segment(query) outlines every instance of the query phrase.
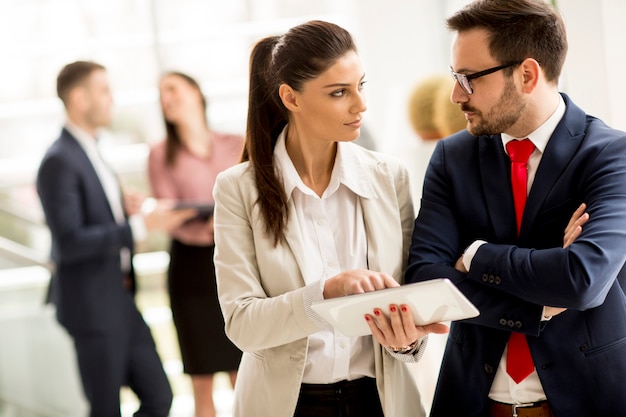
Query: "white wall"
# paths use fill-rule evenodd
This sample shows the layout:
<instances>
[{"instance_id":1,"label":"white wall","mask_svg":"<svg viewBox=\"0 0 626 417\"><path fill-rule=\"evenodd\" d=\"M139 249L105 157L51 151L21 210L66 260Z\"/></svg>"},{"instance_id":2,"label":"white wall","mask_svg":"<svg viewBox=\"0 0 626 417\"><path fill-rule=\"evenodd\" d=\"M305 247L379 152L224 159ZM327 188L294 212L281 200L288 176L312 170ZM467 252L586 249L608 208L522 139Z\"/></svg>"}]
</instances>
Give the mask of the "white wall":
<instances>
[{"instance_id":1,"label":"white wall","mask_svg":"<svg viewBox=\"0 0 626 417\"><path fill-rule=\"evenodd\" d=\"M445 28L445 18L469 2L469 0L389 0L383 4L377 0L352 0L356 21L352 30L357 40L367 76L368 110L365 119L381 150L404 158L412 169L414 191L416 199L421 191L421 179L432 145L421 141L411 129L407 117L407 99L412 87L421 79L430 74L448 71L451 37ZM580 106L589 113L602 119L613 127L626 130L626 77L622 74L626 69L626 47L622 44L626 36L626 26L623 21L626 11L626 0L557 0L557 4L564 17L568 33L569 50L561 80L561 90L567 93Z\"/></svg>"}]
</instances>

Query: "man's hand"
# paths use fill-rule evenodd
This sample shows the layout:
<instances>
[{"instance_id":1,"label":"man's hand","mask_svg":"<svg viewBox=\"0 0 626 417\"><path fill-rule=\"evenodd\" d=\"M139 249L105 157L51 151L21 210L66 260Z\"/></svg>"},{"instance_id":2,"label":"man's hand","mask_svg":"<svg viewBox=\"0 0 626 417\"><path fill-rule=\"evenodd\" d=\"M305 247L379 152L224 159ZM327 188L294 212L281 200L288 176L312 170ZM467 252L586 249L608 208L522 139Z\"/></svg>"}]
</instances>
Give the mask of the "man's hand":
<instances>
[{"instance_id":1,"label":"man's hand","mask_svg":"<svg viewBox=\"0 0 626 417\"><path fill-rule=\"evenodd\" d=\"M562 308L545 306L544 308L544 312L543 313L546 318L550 318L560 314L568 309Z\"/></svg>"},{"instance_id":2,"label":"man's hand","mask_svg":"<svg viewBox=\"0 0 626 417\"><path fill-rule=\"evenodd\" d=\"M457 260L455 264L455 269L463 273L468 273L468 272L463 262L463 253Z\"/></svg>"},{"instance_id":3,"label":"man's hand","mask_svg":"<svg viewBox=\"0 0 626 417\"><path fill-rule=\"evenodd\" d=\"M130 216L140 213L143 204L146 199L146 196L138 191L133 189L124 190L123 196L124 204L124 208L127 214Z\"/></svg>"},{"instance_id":4,"label":"man's hand","mask_svg":"<svg viewBox=\"0 0 626 417\"><path fill-rule=\"evenodd\" d=\"M582 203L573 214L564 232L563 244L563 248L567 248L569 246L579 237L582 232L582 227L589 219L589 214L585 212L586 208L586 204ZM544 306L544 317L549 318L558 315L567 310L566 308Z\"/></svg>"},{"instance_id":5,"label":"man's hand","mask_svg":"<svg viewBox=\"0 0 626 417\"><path fill-rule=\"evenodd\" d=\"M148 199L142 204L141 212L148 230L161 230L169 232L179 226L186 221L198 215L197 210L192 208L175 210L173 208L176 202L172 201Z\"/></svg>"},{"instance_id":6,"label":"man's hand","mask_svg":"<svg viewBox=\"0 0 626 417\"><path fill-rule=\"evenodd\" d=\"M586 204L582 203L573 214L568 224L565 229L564 233L563 244L563 248L567 248L569 246L579 237L582 232L582 227L589 219L589 214L585 212L586 208Z\"/></svg>"}]
</instances>

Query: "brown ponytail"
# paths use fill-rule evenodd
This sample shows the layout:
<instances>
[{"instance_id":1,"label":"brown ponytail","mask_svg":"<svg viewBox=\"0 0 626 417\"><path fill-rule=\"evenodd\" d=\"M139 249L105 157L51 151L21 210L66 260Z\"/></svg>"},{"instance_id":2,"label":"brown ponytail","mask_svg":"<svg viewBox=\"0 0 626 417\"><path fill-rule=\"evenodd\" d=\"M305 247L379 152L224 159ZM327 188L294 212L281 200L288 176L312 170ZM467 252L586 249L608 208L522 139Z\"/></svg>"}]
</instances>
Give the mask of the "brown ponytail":
<instances>
[{"instance_id":1,"label":"brown ponytail","mask_svg":"<svg viewBox=\"0 0 626 417\"><path fill-rule=\"evenodd\" d=\"M290 29L285 35L264 38L255 45L251 53L250 64L249 98L245 147L242 154L242 161L249 161L254 173L259 196L257 200L265 223L267 234L273 238L275 246L282 240L286 223L288 219L287 200L281 178L279 178L273 163L273 153L278 136L289 121L289 113L279 98L278 91L281 84L286 84L297 91L301 91L304 83L318 76L348 52L356 50L352 37L346 30L334 24L321 21L311 21Z\"/></svg>"}]
</instances>

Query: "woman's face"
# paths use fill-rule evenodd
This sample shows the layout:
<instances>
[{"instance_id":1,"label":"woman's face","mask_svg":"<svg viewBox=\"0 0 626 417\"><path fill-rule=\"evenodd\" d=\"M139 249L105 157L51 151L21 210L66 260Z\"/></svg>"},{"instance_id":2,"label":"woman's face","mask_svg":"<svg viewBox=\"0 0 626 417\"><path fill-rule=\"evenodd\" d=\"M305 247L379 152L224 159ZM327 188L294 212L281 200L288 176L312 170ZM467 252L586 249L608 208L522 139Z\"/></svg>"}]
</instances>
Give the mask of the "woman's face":
<instances>
[{"instance_id":1,"label":"woman's face","mask_svg":"<svg viewBox=\"0 0 626 417\"><path fill-rule=\"evenodd\" d=\"M176 124L191 116L196 117L200 116L203 117L204 110L202 106L202 100L200 91L184 79L176 75L167 75L161 81L159 86L160 98L160 102L165 119L170 122Z\"/></svg>"},{"instance_id":2,"label":"woman's face","mask_svg":"<svg viewBox=\"0 0 626 417\"><path fill-rule=\"evenodd\" d=\"M364 81L364 73L358 56L355 51L350 51L340 58L330 67L316 78L310 80L304 83L301 91L295 93L295 100L297 100L297 107L292 113L292 120L298 130L313 138L318 138L325 141L352 141L359 137L362 117L367 108L363 89Z\"/></svg>"}]
</instances>

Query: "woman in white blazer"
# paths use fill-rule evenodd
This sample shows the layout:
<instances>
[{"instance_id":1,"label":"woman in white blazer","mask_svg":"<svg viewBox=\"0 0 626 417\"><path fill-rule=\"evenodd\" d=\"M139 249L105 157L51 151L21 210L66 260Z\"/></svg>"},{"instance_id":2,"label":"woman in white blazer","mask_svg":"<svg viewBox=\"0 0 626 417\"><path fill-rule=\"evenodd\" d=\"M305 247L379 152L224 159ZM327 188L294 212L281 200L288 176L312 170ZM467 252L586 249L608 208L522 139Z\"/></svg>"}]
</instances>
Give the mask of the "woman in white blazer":
<instances>
[{"instance_id":1,"label":"woman in white blazer","mask_svg":"<svg viewBox=\"0 0 626 417\"><path fill-rule=\"evenodd\" d=\"M399 161L349 143L358 137L362 116L366 108L363 92L364 74L350 33L332 23L313 21L295 27L282 36L268 37L257 43L252 51L248 118L243 163L220 174L214 189L215 259L219 297L229 338L244 352L235 388L234 417L378 416L399 417L424 415L418 391L406 362L416 362L424 351L427 332L447 332L443 324L416 327L407 306L382 306L364 317L374 336L348 337L333 329L310 308L312 303L324 299L398 286L404 274L414 217L406 168Z\"/></svg>"}]
</instances>

